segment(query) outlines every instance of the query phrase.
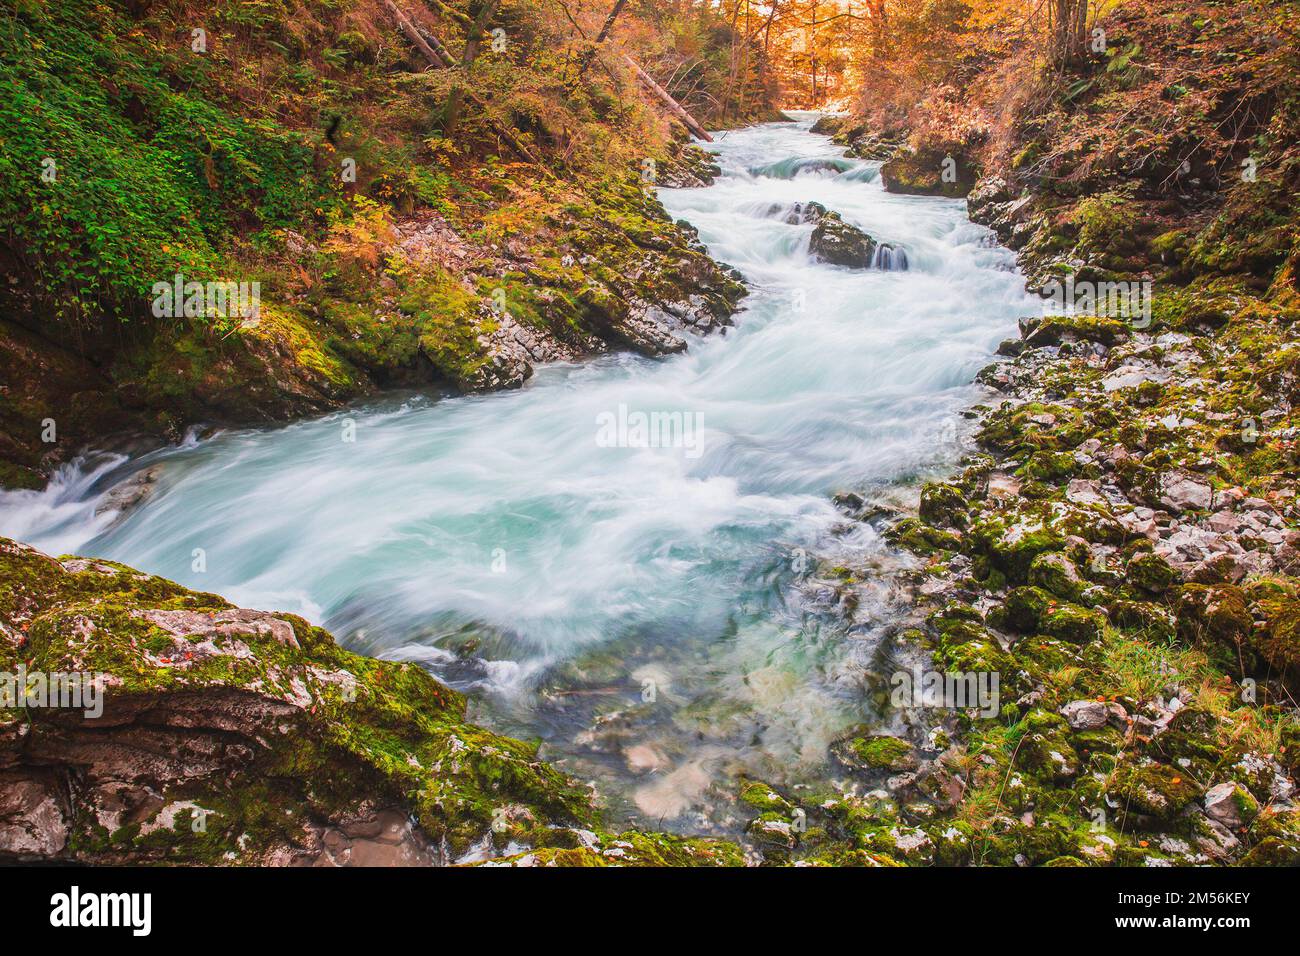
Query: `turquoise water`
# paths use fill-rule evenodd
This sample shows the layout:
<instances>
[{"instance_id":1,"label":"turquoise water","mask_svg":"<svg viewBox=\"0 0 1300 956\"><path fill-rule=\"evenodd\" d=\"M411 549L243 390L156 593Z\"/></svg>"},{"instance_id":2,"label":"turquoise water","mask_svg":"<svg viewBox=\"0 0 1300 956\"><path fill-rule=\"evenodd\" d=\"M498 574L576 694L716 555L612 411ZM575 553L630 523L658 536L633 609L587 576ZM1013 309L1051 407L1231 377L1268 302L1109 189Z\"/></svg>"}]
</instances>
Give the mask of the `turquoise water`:
<instances>
[{"instance_id":1,"label":"turquoise water","mask_svg":"<svg viewBox=\"0 0 1300 956\"><path fill-rule=\"evenodd\" d=\"M548 756L597 786L618 812L682 830L729 826L714 787L739 769L781 777L818 774L833 733L863 718L876 638L895 611L867 585L855 615L833 613L816 573L818 558L860 566L893 561L869 526L847 522L829 497L846 488L886 497L900 484L951 466L961 453L960 411L981 396L969 382L1021 316L1036 311L1010 254L967 220L963 201L890 195L881 190L874 164L847 158L804 118L727 133L714 146L725 173L712 188L661 192L670 214L694 223L713 255L742 271L753 291L727 334L692 340L688 353L656 360L623 354L541 369L521 391L481 396L400 395L287 427L226 432L140 457L90 456L64 469L47 491L0 494L0 532L49 550L110 557L246 605L301 613L364 653L419 662L475 698L475 717L512 733L542 738ZM812 262L806 251L812 226L787 224L779 210L812 199L907 253L907 271L850 271ZM602 438L601 422L638 413L681 413L677 447L620 447ZM96 513L113 482L147 466L158 470L157 490L129 514Z\"/></svg>"}]
</instances>

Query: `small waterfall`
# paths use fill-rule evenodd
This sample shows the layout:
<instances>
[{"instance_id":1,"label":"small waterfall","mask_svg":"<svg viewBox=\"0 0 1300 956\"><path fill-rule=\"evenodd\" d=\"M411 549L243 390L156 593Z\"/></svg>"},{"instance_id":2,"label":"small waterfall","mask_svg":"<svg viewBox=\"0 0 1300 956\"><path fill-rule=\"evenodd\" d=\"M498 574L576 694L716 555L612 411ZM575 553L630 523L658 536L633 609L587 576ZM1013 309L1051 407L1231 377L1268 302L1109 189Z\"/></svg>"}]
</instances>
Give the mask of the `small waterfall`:
<instances>
[{"instance_id":1,"label":"small waterfall","mask_svg":"<svg viewBox=\"0 0 1300 956\"><path fill-rule=\"evenodd\" d=\"M850 169L841 173L838 178L842 181L860 183L874 182L879 179L879 163L861 165L857 168Z\"/></svg>"},{"instance_id":2,"label":"small waterfall","mask_svg":"<svg viewBox=\"0 0 1300 956\"><path fill-rule=\"evenodd\" d=\"M908 257L906 251L900 247L886 243L878 244L874 253L871 268L883 271L906 271L909 267Z\"/></svg>"},{"instance_id":3,"label":"small waterfall","mask_svg":"<svg viewBox=\"0 0 1300 956\"><path fill-rule=\"evenodd\" d=\"M797 177L827 174L837 175L854 168L856 164L850 160L834 157L791 157L776 162L750 167L748 171L751 176L785 180L790 180Z\"/></svg>"}]
</instances>

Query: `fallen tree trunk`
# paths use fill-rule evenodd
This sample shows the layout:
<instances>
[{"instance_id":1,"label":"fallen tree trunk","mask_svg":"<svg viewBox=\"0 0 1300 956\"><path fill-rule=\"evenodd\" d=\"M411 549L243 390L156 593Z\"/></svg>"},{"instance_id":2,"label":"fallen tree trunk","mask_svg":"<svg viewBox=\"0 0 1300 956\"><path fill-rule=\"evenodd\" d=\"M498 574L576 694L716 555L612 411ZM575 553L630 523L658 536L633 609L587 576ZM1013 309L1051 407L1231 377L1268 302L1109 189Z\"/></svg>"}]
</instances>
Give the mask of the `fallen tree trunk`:
<instances>
[{"instance_id":1,"label":"fallen tree trunk","mask_svg":"<svg viewBox=\"0 0 1300 956\"><path fill-rule=\"evenodd\" d=\"M447 55L445 46L435 39L442 52L434 49L414 24L392 0L384 0L384 3L401 29L434 67L447 68L453 64ZM492 130L519 156L526 161L539 166L547 176L553 175L538 160L506 127L492 119L487 112L486 104L474 94L466 90L461 94L484 113L485 118Z\"/></svg>"},{"instance_id":2,"label":"fallen tree trunk","mask_svg":"<svg viewBox=\"0 0 1300 956\"><path fill-rule=\"evenodd\" d=\"M582 57L577 72L577 77L581 78L589 67L599 48L607 38L613 27L627 0L616 0L615 4L605 21L593 44ZM575 21L574 26L578 27Z\"/></svg>"},{"instance_id":3,"label":"fallen tree trunk","mask_svg":"<svg viewBox=\"0 0 1300 956\"><path fill-rule=\"evenodd\" d=\"M714 141L697 121L662 87L655 81L627 54L623 53L624 58L644 85L658 96L675 116L679 118L695 136L707 142ZM595 40L580 60L574 79L569 86L571 90L584 74L609 36L615 23L628 0L616 0ZM586 40L586 35L579 24L570 17L570 21L581 37Z\"/></svg>"},{"instance_id":4,"label":"fallen tree trunk","mask_svg":"<svg viewBox=\"0 0 1300 956\"><path fill-rule=\"evenodd\" d=\"M391 0L384 0L385 5L393 16L399 27L434 66L442 68L450 67L451 63L450 59L445 59L429 45L416 27L398 6Z\"/></svg>"},{"instance_id":5,"label":"fallen tree trunk","mask_svg":"<svg viewBox=\"0 0 1300 956\"><path fill-rule=\"evenodd\" d=\"M682 106L629 56L624 52L624 58L644 85L660 98L674 116L680 119L695 136L706 142L713 142L712 138L707 132Z\"/></svg>"}]
</instances>

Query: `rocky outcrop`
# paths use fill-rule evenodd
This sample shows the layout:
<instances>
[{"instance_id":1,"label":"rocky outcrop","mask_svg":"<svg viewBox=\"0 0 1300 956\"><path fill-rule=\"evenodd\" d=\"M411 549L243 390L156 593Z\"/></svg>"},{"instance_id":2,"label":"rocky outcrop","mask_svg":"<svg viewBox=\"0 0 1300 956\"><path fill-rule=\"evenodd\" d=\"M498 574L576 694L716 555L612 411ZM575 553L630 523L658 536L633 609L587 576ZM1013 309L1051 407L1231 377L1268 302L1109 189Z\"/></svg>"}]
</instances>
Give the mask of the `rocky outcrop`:
<instances>
[{"instance_id":1,"label":"rocky outcrop","mask_svg":"<svg viewBox=\"0 0 1300 956\"><path fill-rule=\"evenodd\" d=\"M464 721L465 700L412 665L376 661L345 652L324 632L291 615L246 610L107 561L55 560L15 542L0 539L0 667L7 679L25 675L27 696L8 696L0 720L0 858L26 861L244 863L269 864L425 864L448 861L485 839L516 839L532 826L591 823L594 814L587 791L537 760L534 747L478 729ZM35 692L58 675L93 675L100 690L58 700Z\"/></svg>"},{"instance_id":2,"label":"rocky outcrop","mask_svg":"<svg viewBox=\"0 0 1300 956\"><path fill-rule=\"evenodd\" d=\"M945 153L931 149L919 151L909 148L898 149L880 168L881 182L888 191L894 193L944 196L958 199L970 192L977 178L969 159L960 151Z\"/></svg>"},{"instance_id":3,"label":"rocky outcrop","mask_svg":"<svg viewBox=\"0 0 1300 956\"><path fill-rule=\"evenodd\" d=\"M906 146L907 136L873 131L863 124L853 122L850 118L823 114L813 125L810 132L831 136L833 142L846 147L851 155L868 160L887 161Z\"/></svg>"},{"instance_id":4,"label":"rocky outcrop","mask_svg":"<svg viewBox=\"0 0 1300 956\"><path fill-rule=\"evenodd\" d=\"M1300 865L1300 710L1300 509L1298 505L1295 274L1234 239L1227 271L1190 228L1170 228L1177 204L1140 200L1114 178L1054 188L1025 174L1015 181L987 177L967 197L971 214L1016 250L1032 287L1156 279L1144 314L1094 314L1077 307L1027 319L978 378L991 391L968 415L979 420L978 448L949 480L923 484L912 508L864 508L863 497L840 495L847 516L870 523L919 562L893 583L917 602L888 653L893 667L919 652L927 673L999 677L993 717L972 707L886 705L878 688L869 693L882 718L874 731L857 728L831 745L830 755L854 782L826 800L753 783L740 792L753 809L750 835L770 860L879 865ZM842 559L843 604L852 607L881 572Z\"/></svg>"},{"instance_id":5,"label":"rocky outcrop","mask_svg":"<svg viewBox=\"0 0 1300 956\"><path fill-rule=\"evenodd\" d=\"M679 141L667 161L658 165L656 181L658 185L671 188L697 188L711 185L721 172L721 168L711 153L688 142Z\"/></svg>"},{"instance_id":6,"label":"rocky outcrop","mask_svg":"<svg viewBox=\"0 0 1300 956\"><path fill-rule=\"evenodd\" d=\"M605 833L589 790L540 760L535 746L489 732L465 721L466 700L414 665L373 660L341 649L326 632L293 615L245 609L112 562L77 558L57 560L12 540L0 539L0 861L239 865L428 865L499 862L509 865L735 865L744 861L738 845L644 832Z\"/></svg>"}]
</instances>

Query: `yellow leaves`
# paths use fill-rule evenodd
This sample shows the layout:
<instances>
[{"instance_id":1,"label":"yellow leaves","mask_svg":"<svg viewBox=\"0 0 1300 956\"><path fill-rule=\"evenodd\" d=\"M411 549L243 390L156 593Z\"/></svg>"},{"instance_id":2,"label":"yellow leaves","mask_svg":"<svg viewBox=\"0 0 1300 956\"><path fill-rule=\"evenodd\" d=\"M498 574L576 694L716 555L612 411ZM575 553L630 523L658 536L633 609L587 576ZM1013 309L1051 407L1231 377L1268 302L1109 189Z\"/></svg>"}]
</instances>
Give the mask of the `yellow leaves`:
<instances>
[{"instance_id":1,"label":"yellow leaves","mask_svg":"<svg viewBox=\"0 0 1300 956\"><path fill-rule=\"evenodd\" d=\"M350 220L336 223L332 226L323 248L325 253L336 258L340 265L356 265L371 271L378 268L382 262L385 249L395 243L397 238L391 215L391 208L380 204L364 196L355 196L353 200L353 215Z\"/></svg>"},{"instance_id":2,"label":"yellow leaves","mask_svg":"<svg viewBox=\"0 0 1300 956\"><path fill-rule=\"evenodd\" d=\"M450 140L442 137L431 137L424 140L424 145L436 162L448 163L449 161L462 154L462 150Z\"/></svg>"}]
</instances>

